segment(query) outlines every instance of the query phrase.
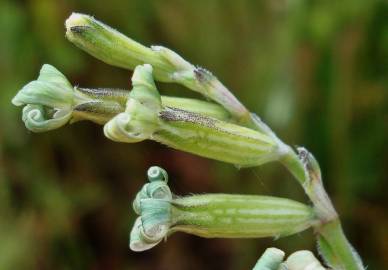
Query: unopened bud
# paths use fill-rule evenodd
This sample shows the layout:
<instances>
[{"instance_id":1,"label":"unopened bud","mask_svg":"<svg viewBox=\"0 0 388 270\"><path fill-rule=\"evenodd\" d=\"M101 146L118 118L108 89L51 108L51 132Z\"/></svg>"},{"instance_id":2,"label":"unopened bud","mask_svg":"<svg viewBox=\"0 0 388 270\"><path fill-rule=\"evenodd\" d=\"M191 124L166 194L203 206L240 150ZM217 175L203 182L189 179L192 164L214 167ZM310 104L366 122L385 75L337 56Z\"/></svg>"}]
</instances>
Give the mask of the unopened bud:
<instances>
[{"instance_id":1,"label":"unopened bud","mask_svg":"<svg viewBox=\"0 0 388 270\"><path fill-rule=\"evenodd\" d=\"M225 87L218 79L205 69L196 67L171 50L161 46L146 47L103 23L88 15L78 13L74 13L65 21L66 31L66 37L78 47L100 60L111 65L127 69L134 70L136 66L144 64L149 64L153 66L155 79L164 82L174 82L179 83L219 103L239 121L246 121L250 116L247 110Z\"/></svg>"}]
</instances>

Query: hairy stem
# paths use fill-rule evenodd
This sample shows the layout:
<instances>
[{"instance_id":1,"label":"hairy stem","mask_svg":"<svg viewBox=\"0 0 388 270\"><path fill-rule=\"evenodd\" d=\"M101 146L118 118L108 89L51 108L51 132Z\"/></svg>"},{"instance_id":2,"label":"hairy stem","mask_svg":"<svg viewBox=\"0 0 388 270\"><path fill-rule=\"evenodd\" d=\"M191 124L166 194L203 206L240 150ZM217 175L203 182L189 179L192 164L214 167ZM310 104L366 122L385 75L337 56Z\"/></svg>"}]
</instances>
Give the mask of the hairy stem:
<instances>
[{"instance_id":1,"label":"hairy stem","mask_svg":"<svg viewBox=\"0 0 388 270\"><path fill-rule=\"evenodd\" d=\"M355 270L364 269L362 262L359 256L352 246L351 246L344 233L340 222L338 218L328 223L324 224L316 228L317 232L317 236L318 248L320 253L328 264L335 269L342 270Z\"/></svg>"},{"instance_id":2,"label":"hairy stem","mask_svg":"<svg viewBox=\"0 0 388 270\"><path fill-rule=\"evenodd\" d=\"M314 227L317 237L318 247L321 255L329 266L337 270L360 270L364 269L361 259L344 235L339 218L329 197L324 188L319 167L317 162L313 156L305 148L298 148L299 158L295 153L291 153L281 161L298 180L302 185L307 195L312 202L316 213L321 222ZM305 173L301 174L303 170Z\"/></svg>"}]
</instances>

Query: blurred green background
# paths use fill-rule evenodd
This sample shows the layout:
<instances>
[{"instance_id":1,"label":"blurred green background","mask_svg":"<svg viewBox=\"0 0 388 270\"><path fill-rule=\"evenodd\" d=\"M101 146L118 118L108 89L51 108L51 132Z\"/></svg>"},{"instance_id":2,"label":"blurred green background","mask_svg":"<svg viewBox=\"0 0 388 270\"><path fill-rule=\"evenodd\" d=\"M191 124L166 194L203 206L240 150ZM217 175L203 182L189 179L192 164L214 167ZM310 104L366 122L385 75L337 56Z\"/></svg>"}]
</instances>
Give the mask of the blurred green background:
<instances>
[{"instance_id":1,"label":"blurred green background","mask_svg":"<svg viewBox=\"0 0 388 270\"><path fill-rule=\"evenodd\" d=\"M152 165L164 166L170 174L172 190L177 194L213 192L270 194L307 201L301 189L283 167L275 163L256 168L239 170L233 166L175 151L149 141L136 144L118 144L104 138L101 127L88 122L80 122L49 133L35 134L27 131L21 120L21 110L11 105L10 100L23 85L36 78L42 64L49 63L61 70L75 84L86 87L129 87L131 73L102 63L76 48L64 38L64 20L74 11L90 14L146 45L157 44L172 48L193 63L206 67L219 77L251 110L257 112L288 144L305 146L315 154L321 165L326 186L341 216L346 233L369 269L388 269L388 217L387 213L388 135L388 2L375 0L310 1L299 0L169 1L120 0L100 1L83 0L61 1L39 0L20 1L2 0L0 6L0 269L234 269L251 269L266 247L277 246L289 253L299 249L316 249L311 230L283 239L234 240L214 239L210 240L177 233L150 251L135 254L128 249L128 234L136 215L130 205L136 193L144 183L147 168ZM164 94L198 97L191 92L177 85L158 84Z\"/></svg>"}]
</instances>

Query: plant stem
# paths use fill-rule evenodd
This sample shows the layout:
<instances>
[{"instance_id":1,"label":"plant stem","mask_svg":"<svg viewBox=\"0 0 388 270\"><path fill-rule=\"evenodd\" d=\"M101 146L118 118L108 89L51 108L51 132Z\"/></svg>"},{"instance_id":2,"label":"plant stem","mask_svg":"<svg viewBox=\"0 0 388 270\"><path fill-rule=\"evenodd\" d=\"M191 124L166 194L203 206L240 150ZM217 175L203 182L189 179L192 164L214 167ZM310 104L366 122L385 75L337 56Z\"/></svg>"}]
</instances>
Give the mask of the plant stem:
<instances>
[{"instance_id":1,"label":"plant stem","mask_svg":"<svg viewBox=\"0 0 388 270\"><path fill-rule=\"evenodd\" d=\"M295 151L290 147L289 146L288 151L288 152L280 161L291 173L295 178L302 186L304 185L306 181L306 177L304 167Z\"/></svg>"},{"instance_id":2,"label":"plant stem","mask_svg":"<svg viewBox=\"0 0 388 270\"><path fill-rule=\"evenodd\" d=\"M317 236L317 240L320 253L328 265L334 269L339 270L360 270L364 269L361 259L357 253L348 241L343 232L339 218L327 193L324 188L319 167L317 162L313 156L305 148L298 148L299 158L294 151L288 155L281 161L298 180L302 185L307 195L312 202L316 213L321 222L314 227ZM304 171L304 175L301 173Z\"/></svg>"},{"instance_id":3,"label":"plant stem","mask_svg":"<svg viewBox=\"0 0 388 270\"><path fill-rule=\"evenodd\" d=\"M338 218L331 222L322 225L316 228L318 231L317 239L318 243L318 248L320 253L329 265L335 269L342 270L357 270L364 269L362 262L359 256L352 246L351 246L343 232L341 224Z\"/></svg>"}]
</instances>

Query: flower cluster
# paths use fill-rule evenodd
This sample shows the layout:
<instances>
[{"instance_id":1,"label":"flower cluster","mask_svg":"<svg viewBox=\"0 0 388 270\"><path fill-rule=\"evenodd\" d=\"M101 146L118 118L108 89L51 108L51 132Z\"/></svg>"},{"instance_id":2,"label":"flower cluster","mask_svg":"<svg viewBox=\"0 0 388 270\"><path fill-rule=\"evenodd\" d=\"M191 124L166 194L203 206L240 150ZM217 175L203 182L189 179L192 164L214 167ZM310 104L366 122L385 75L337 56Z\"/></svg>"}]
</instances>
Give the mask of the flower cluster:
<instances>
[{"instance_id":1,"label":"flower cluster","mask_svg":"<svg viewBox=\"0 0 388 270\"><path fill-rule=\"evenodd\" d=\"M209 158L234 164L238 167L259 165L273 161L281 161L301 184L315 207L311 207L288 199L266 196L219 194L208 194L179 197L172 194L167 184L168 174L160 167L151 167L148 172L149 183L145 184L137 195L133 205L135 212L139 215L130 234L130 248L136 252L150 249L171 234L178 231L205 237L241 238L276 237L297 233L314 225L320 251L329 265L336 269L363 269L361 260L344 235L336 212L322 184L319 166L314 157L303 148L298 148L299 155L289 146L282 142L270 128L257 116L249 112L223 84L209 71L193 65L171 50L160 46L146 47L87 15L75 13L66 20L66 37L78 47L97 58L114 66L134 70L131 91L114 89L93 89L73 87L61 72L49 65L44 65L37 80L30 82L19 91L12 101L15 106L24 106L22 118L27 128L35 133L56 129L66 124L82 120L88 120L104 126L104 134L111 140L130 143L153 140L176 149ZM257 263L255 270L285 269L324 269L310 252L293 253L283 264L284 253L269 248ZM153 79L160 81L178 83L205 96L219 104L191 99L160 96Z\"/></svg>"}]
</instances>

